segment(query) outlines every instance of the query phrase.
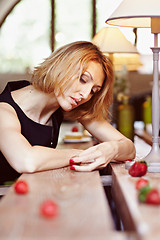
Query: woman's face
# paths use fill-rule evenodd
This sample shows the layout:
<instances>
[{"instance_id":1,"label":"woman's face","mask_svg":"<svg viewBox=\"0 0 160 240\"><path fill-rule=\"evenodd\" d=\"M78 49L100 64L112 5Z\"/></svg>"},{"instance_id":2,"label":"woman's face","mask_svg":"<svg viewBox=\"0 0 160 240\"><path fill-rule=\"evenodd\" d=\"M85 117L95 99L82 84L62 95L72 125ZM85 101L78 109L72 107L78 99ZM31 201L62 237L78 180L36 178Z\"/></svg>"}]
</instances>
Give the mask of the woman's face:
<instances>
[{"instance_id":1,"label":"woman's face","mask_svg":"<svg viewBox=\"0 0 160 240\"><path fill-rule=\"evenodd\" d=\"M100 64L96 62L90 62L87 69L86 70L79 79L75 80L75 81L70 88L64 91L63 96L62 94L56 95L57 100L59 105L61 106L64 111L69 111L90 100L91 97L96 93L101 90L102 85L104 80L104 73L101 64Z\"/></svg>"}]
</instances>

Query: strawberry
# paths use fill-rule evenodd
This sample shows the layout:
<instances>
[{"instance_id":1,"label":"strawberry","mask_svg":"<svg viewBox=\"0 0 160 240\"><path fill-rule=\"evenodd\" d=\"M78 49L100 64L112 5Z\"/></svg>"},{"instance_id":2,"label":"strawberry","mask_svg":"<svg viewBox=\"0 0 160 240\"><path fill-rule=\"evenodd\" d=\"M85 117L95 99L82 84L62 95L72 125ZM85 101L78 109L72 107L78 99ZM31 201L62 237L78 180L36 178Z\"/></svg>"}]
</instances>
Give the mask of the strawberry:
<instances>
[{"instance_id":1,"label":"strawberry","mask_svg":"<svg viewBox=\"0 0 160 240\"><path fill-rule=\"evenodd\" d=\"M51 200L47 200L43 202L40 207L40 213L43 217L47 218L51 218L57 216L58 214L58 205L54 202Z\"/></svg>"},{"instance_id":2,"label":"strawberry","mask_svg":"<svg viewBox=\"0 0 160 240\"><path fill-rule=\"evenodd\" d=\"M151 188L148 184L147 186L140 189L139 192L138 197L139 201L147 204L158 205L160 205L160 195L157 189L155 188Z\"/></svg>"},{"instance_id":3,"label":"strawberry","mask_svg":"<svg viewBox=\"0 0 160 240\"><path fill-rule=\"evenodd\" d=\"M157 189L150 189L152 190L148 192L146 196L146 201L144 201L148 204L159 205L160 203L160 195Z\"/></svg>"},{"instance_id":4,"label":"strawberry","mask_svg":"<svg viewBox=\"0 0 160 240\"><path fill-rule=\"evenodd\" d=\"M23 180L20 180L16 181L14 185L14 189L17 194L24 194L28 193L29 189L27 182Z\"/></svg>"},{"instance_id":5,"label":"strawberry","mask_svg":"<svg viewBox=\"0 0 160 240\"><path fill-rule=\"evenodd\" d=\"M146 203L146 198L147 194L151 191L151 187L148 185L146 186L142 188L141 187L138 193L138 197L139 201L144 203L145 201Z\"/></svg>"},{"instance_id":6,"label":"strawberry","mask_svg":"<svg viewBox=\"0 0 160 240\"><path fill-rule=\"evenodd\" d=\"M136 189L139 190L142 188L147 186L148 184L149 186L149 181L147 179L141 178L137 180L136 185Z\"/></svg>"},{"instance_id":7,"label":"strawberry","mask_svg":"<svg viewBox=\"0 0 160 240\"><path fill-rule=\"evenodd\" d=\"M133 177L140 177L145 175L147 171L147 165L145 161L135 161L135 163L129 168L128 173Z\"/></svg>"},{"instance_id":8,"label":"strawberry","mask_svg":"<svg viewBox=\"0 0 160 240\"><path fill-rule=\"evenodd\" d=\"M72 127L72 132L78 132L78 128L79 127L76 126Z\"/></svg>"}]
</instances>

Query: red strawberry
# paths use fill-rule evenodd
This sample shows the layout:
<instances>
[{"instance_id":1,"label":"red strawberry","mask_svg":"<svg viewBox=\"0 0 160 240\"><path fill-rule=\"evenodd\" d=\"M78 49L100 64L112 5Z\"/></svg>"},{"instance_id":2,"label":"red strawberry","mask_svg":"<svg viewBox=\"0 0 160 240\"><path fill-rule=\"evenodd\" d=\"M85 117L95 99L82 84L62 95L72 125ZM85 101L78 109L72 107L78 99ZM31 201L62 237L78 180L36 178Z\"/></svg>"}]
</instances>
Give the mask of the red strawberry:
<instances>
[{"instance_id":1,"label":"red strawberry","mask_svg":"<svg viewBox=\"0 0 160 240\"><path fill-rule=\"evenodd\" d=\"M149 181L147 179L141 178L137 180L136 185L136 189L138 190L142 188L147 186L148 184L149 186Z\"/></svg>"},{"instance_id":2,"label":"red strawberry","mask_svg":"<svg viewBox=\"0 0 160 240\"><path fill-rule=\"evenodd\" d=\"M23 180L19 180L15 182L14 187L15 192L19 194L24 194L28 193L29 189L27 182Z\"/></svg>"},{"instance_id":3,"label":"red strawberry","mask_svg":"<svg viewBox=\"0 0 160 240\"><path fill-rule=\"evenodd\" d=\"M128 173L133 177L140 177L145 175L147 171L147 165L145 161L137 161L129 168Z\"/></svg>"},{"instance_id":4,"label":"red strawberry","mask_svg":"<svg viewBox=\"0 0 160 240\"><path fill-rule=\"evenodd\" d=\"M148 192L146 196L146 201L144 201L148 204L151 204L156 205L160 204L160 195L157 189L150 189L152 190Z\"/></svg>"},{"instance_id":5,"label":"red strawberry","mask_svg":"<svg viewBox=\"0 0 160 240\"><path fill-rule=\"evenodd\" d=\"M50 218L54 217L58 215L58 205L54 202L51 200L47 200L43 202L40 207L40 213L43 217Z\"/></svg>"},{"instance_id":6,"label":"red strawberry","mask_svg":"<svg viewBox=\"0 0 160 240\"><path fill-rule=\"evenodd\" d=\"M78 128L79 127L76 126L72 127L72 132L78 132Z\"/></svg>"}]
</instances>

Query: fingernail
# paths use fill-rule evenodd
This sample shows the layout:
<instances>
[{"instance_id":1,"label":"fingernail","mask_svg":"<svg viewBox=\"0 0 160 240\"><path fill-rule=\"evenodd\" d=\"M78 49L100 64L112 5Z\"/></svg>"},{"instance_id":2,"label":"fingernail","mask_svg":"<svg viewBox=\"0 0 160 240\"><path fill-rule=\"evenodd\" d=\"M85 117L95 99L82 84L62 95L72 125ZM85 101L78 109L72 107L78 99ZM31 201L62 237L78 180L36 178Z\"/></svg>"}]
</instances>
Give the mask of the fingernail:
<instances>
[{"instance_id":1,"label":"fingernail","mask_svg":"<svg viewBox=\"0 0 160 240\"><path fill-rule=\"evenodd\" d=\"M70 167L71 170L75 170L75 168L73 165L71 166Z\"/></svg>"},{"instance_id":2,"label":"fingernail","mask_svg":"<svg viewBox=\"0 0 160 240\"><path fill-rule=\"evenodd\" d=\"M70 164L74 164L75 163L73 159L70 159Z\"/></svg>"}]
</instances>

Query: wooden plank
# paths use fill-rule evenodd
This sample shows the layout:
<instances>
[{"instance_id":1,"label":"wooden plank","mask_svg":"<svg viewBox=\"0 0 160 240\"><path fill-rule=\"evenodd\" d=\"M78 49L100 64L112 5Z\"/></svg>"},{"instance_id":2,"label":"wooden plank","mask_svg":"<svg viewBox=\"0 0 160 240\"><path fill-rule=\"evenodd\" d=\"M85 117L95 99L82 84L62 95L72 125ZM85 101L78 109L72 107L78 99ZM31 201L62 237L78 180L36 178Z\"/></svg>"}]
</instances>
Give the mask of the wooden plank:
<instances>
[{"instance_id":1,"label":"wooden plank","mask_svg":"<svg viewBox=\"0 0 160 240\"><path fill-rule=\"evenodd\" d=\"M128 232L114 231L112 234L112 238L111 239L109 238L105 239L108 240L138 240L137 235L133 232Z\"/></svg>"},{"instance_id":2,"label":"wooden plank","mask_svg":"<svg viewBox=\"0 0 160 240\"><path fill-rule=\"evenodd\" d=\"M10 188L6 196L4 196L0 202L0 233L1 239L61 239L107 239L105 238L112 239L113 225L112 219L110 211L103 188L101 184L100 177L98 171L85 173L75 172L67 168L60 169L32 174L23 174L20 178L26 180L30 188L29 194L22 196L14 193L13 187ZM51 199L59 205L59 215L55 218L51 220L47 220L40 216L39 209L40 203L47 199Z\"/></svg>"},{"instance_id":3,"label":"wooden plank","mask_svg":"<svg viewBox=\"0 0 160 240\"><path fill-rule=\"evenodd\" d=\"M9 186L5 186L1 185L3 186L0 185L0 196L2 196L6 194L9 188Z\"/></svg>"},{"instance_id":4,"label":"wooden plank","mask_svg":"<svg viewBox=\"0 0 160 240\"><path fill-rule=\"evenodd\" d=\"M149 240L160 240L160 230L159 226L160 218L160 206L153 206L141 203L138 200L137 191L135 187L135 182L136 184L137 179L130 176L125 168L125 164L111 164L112 172L112 186L113 194L116 204L118 210L124 225L125 230L130 231L136 231L138 239ZM147 173L145 177L149 180L152 186L159 187L160 173Z\"/></svg>"},{"instance_id":5,"label":"wooden plank","mask_svg":"<svg viewBox=\"0 0 160 240\"><path fill-rule=\"evenodd\" d=\"M152 136L145 131L135 131L135 134L142 139L148 144L152 146ZM160 144L160 139L159 141L159 146Z\"/></svg>"}]
</instances>

